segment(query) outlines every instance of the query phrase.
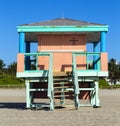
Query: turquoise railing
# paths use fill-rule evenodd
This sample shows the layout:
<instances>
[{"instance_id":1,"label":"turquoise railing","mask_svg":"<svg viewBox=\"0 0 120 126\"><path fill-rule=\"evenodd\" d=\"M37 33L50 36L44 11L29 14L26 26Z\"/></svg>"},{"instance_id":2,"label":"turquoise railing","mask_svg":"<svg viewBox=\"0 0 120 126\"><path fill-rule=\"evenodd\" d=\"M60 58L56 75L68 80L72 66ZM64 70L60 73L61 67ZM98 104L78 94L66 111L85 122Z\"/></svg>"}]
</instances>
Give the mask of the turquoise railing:
<instances>
[{"instance_id":1,"label":"turquoise railing","mask_svg":"<svg viewBox=\"0 0 120 126\"><path fill-rule=\"evenodd\" d=\"M74 52L72 58L72 63L74 67L76 64L76 57L79 57L77 56L81 57L80 56L86 58L85 61L86 69L84 70L100 70L101 68L101 64L100 57L101 53L99 52ZM78 65L80 63L82 66L83 64L82 65L79 61Z\"/></svg>"},{"instance_id":2,"label":"turquoise railing","mask_svg":"<svg viewBox=\"0 0 120 126\"><path fill-rule=\"evenodd\" d=\"M38 57L43 56L49 56L49 65L48 70L42 70L43 71L47 71L48 73L48 86L47 95L50 99L50 110L53 110L54 109L53 98L53 57L52 53L42 52L40 53L24 53L25 58L25 62L24 65L25 63L24 70L25 71L38 72L42 71L40 69L39 71L38 65L39 67L38 61ZM31 62L34 62L35 69L33 69L35 70L31 69ZM32 61L31 59L32 56Z\"/></svg>"},{"instance_id":3,"label":"turquoise railing","mask_svg":"<svg viewBox=\"0 0 120 126\"><path fill-rule=\"evenodd\" d=\"M72 65L73 69L72 67L73 78L74 86L75 91L74 89L75 97L75 107L78 108L79 106L79 101L78 94L79 96L79 91L78 78L76 68L77 70L76 66L77 68L76 64L76 60L75 55L74 53L72 57L72 61L73 67Z\"/></svg>"},{"instance_id":4,"label":"turquoise railing","mask_svg":"<svg viewBox=\"0 0 120 126\"><path fill-rule=\"evenodd\" d=\"M87 71L92 70L99 71L101 68L100 63L101 65L100 58L100 53L94 52L96 53L90 52L75 52L73 53L72 54L72 67L73 79L74 85L75 91L74 89L75 97L75 107L78 108L79 108L79 92L80 94L78 79L77 70L78 70L77 68L76 57L81 56L83 56L85 59L86 69L83 69ZM78 65L80 63L79 61ZM91 69L90 67L91 64Z\"/></svg>"},{"instance_id":5,"label":"turquoise railing","mask_svg":"<svg viewBox=\"0 0 120 126\"><path fill-rule=\"evenodd\" d=\"M39 66L38 61L38 57L43 56L49 56L50 57L49 61L53 60L52 59L51 57L53 57L51 55L53 54L49 53L43 52L45 53L41 52L43 53L24 53L25 59L25 61L24 66L25 64L24 69L25 71L29 70L33 71L31 70L34 70L39 71L38 64ZM33 69L32 68L32 67L36 67ZM32 65L32 63L33 63L33 64ZM33 65L35 66L32 66ZM50 67L50 66L49 65L49 67Z\"/></svg>"}]
</instances>

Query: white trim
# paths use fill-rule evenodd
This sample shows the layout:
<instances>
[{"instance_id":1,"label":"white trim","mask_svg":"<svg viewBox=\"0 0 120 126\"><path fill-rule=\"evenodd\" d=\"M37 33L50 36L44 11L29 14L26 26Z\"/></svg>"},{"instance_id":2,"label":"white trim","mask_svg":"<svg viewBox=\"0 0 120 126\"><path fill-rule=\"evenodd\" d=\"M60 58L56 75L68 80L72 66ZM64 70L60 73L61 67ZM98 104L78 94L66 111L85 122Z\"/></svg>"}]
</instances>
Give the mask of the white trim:
<instances>
[{"instance_id":1,"label":"white trim","mask_svg":"<svg viewBox=\"0 0 120 126\"><path fill-rule=\"evenodd\" d=\"M81 70L77 71L77 75L81 77L107 77L108 75L108 71L88 71L84 70L86 71L79 71Z\"/></svg>"},{"instance_id":2,"label":"white trim","mask_svg":"<svg viewBox=\"0 0 120 126\"><path fill-rule=\"evenodd\" d=\"M17 77L24 77L22 78L31 77L48 77L48 71L43 71L37 72L33 72L29 71L31 72L27 71L25 72L17 72Z\"/></svg>"}]
</instances>

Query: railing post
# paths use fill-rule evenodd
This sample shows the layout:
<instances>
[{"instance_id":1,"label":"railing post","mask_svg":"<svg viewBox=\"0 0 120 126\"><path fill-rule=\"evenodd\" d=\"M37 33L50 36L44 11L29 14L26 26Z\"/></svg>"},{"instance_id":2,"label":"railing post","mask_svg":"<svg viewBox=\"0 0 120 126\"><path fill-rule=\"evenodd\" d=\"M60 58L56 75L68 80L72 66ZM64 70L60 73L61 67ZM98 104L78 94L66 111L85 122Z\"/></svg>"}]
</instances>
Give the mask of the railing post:
<instances>
[{"instance_id":1,"label":"railing post","mask_svg":"<svg viewBox=\"0 0 120 126\"><path fill-rule=\"evenodd\" d=\"M53 70L52 72L53 68L53 56L51 52L49 55L49 69L48 82L48 94L47 94L50 99L50 110L54 110L54 105L53 96L54 98L53 93L54 93L53 90Z\"/></svg>"},{"instance_id":2,"label":"railing post","mask_svg":"<svg viewBox=\"0 0 120 126\"><path fill-rule=\"evenodd\" d=\"M30 100L30 84L29 80L25 80L26 88L26 108L30 108L30 103L31 105Z\"/></svg>"},{"instance_id":3,"label":"railing post","mask_svg":"<svg viewBox=\"0 0 120 126\"><path fill-rule=\"evenodd\" d=\"M89 66L87 65L89 65L88 62L88 53L86 51L86 69L87 71Z\"/></svg>"},{"instance_id":4,"label":"railing post","mask_svg":"<svg viewBox=\"0 0 120 126\"><path fill-rule=\"evenodd\" d=\"M93 107L95 104L95 95L96 95L95 91L95 83L93 81L90 85L91 88L94 88L94 91L93 89L90 93L90 102Z\"/></svg>"},{"instance_id":5,"label":"railing post","mask_svg":"<svg viewBox=\"0 0 120 126\"><path fill-rule=\"evenodd\" d=\"M101 33L101 40L100 51L102 52L106 52L106 33L107 32L103 31Z\"/></svg>"},{"instance_id":6,"label":"railing post","mask_svg":"<svg viewBox=\"0 0 120 126\"><path fill-rule=\"evenodd\" d=\"M99 107L100 106L100 102L98 93L99 89L99 85L98 81L95 81L95 107Z\"/></svg>"},{"instance_id":7,"label":"railing post","mask_svg":"<svg viewBox=\"0 0 120 126\"><path fill-rule=\"evenodd\" d=\"M36 62L35 67L36 65L36 70L38 70L38 55L36 55Z\"/></svg>"},{"instance_id":8,"label":"railing post","mask_svg":"<svg viewBox=\"0 0 120 126\"><path fill-rule=\"evenodd\" d=\"M20 32L19 35L19 53L24 53L25 51L25 34L22 32Z\"/></svg>"},{"instance_id":9,"label":"railing post","mask_svg":"<svg viewBox=\"0 0 120 126\"><path fill-rule=\"evenodd\" d=\"M73 80L74 86L75 100L75 106L78 110L79 106L79 97L78 99L79 92L78 79L77 73L76 62L76 58L75 54L72 54L72 58L73 70Z\"/></svg>"},{"instance_id":10,"label":"railing post","mask_svg":"<svg viewBox=\"0 0 120 126\"><path fill-rule=\"evenodd\" d=\"M95 55L94 57L93 55L93 66L95 70L98 70L98 60L99 56ZM98 52L98 42L94 42L93 45L93 52L96 52L94 53Z\"/></svg>"},{"instance_id":11,"label":"railing post","mask_svg":"<svg viewBox=\"0 0 120 126\"><path fill-rule=\"evenodd\" d=\"M31 63L30 62L30 56L26 56L25 59L25 68L26 70L30 70ZM26 51L24 52L29 53L30 53L30 42L26 42Z\"/></svg>"}]
</instances>

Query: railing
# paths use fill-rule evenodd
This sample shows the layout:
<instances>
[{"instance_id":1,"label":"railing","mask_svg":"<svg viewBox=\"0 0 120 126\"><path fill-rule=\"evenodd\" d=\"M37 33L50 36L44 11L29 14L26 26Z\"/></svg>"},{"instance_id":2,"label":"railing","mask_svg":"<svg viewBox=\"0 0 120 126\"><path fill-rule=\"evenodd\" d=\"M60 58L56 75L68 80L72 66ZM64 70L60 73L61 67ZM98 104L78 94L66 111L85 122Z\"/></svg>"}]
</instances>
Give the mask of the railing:
<instances>
[{"instance_id":1,"label":"railing","mask_svg":"<svg viewBox=\"0 0 120 126\"><path fill-rule=\"evenodd\" d=\"M75 90L74 89L75 93L75 107L78 108L79 106L79 97L78 97L81 89L80 90L78 80L78 76L77 69L78 71L77 64L78 64L82 64L83 65L84 63L84 66L85 68L81 70L87 71L92 70L99 71L101 68L101 62L100 58L101 60L101 55L100 55L101 53L85 52L76 52L72 54L72 68L73 72L72 70L73 75L73 79ZM78 62L77 59L77 57L81 57L83 58L81 62L83 62L81 63L80 62L79 60L79 63ZM91 90L90 88L87 90ZM85 90L87 89L82 89Z\"/></svg>"},{"instance_id":2,"label":"railing","mask_svg":"<svg viewBox=\"0 0 120 126\"><path fill-rule=\"evenodd\" d=\"M76 61L76 57L79 57L77 56L85 58L84 59L85 70L101 70L101 53L97 52L76 52L74 53L73 54L72 59L72 63L74 67L78 67L75 65L77 64ZM79 64L81 64L80 62Z\"/></svg>"},{"instance_id":3,"label":"railing","mask_svg":"<svg viewBox=\"0 0 120 126\"><path fill-rule=\"evenodd\" d=\"M47 76L48 80L48 86L47 95L50 99L50 108L51 110L55 109L53 107L53 57L52 53L43 52L39 53L25 53L24 55L25 61L24 65L25 63L24 70L24 71L28 71L35 72L33 71L38 72L42 71L40 70L39 70L38 66L39 68L38 57L43 56L47 56L50 58L48 59L49 63L48 70L42 70L44 71L48 71L48 78Z\"/></svg>"},{"instance_id":4,"label":"railing","mask_svg":"<svg viewBox=\"0 0 120 126\"><path fill-rule=\"evenodd\" d=\"M51 65L50 67L50 62L52 62L52 54L50 53L42 52L40 53L24 53L24 58L25 58L24 62L25 60L24 66L25 64L24 69L25 71L30 70L35 71L33 70L37 71L35 70L39 71L38 65L39 67L38 61L38 57L43 56L49 56L49 62L50 60L49 65L49 71L50 69Z\"/></svg>"}]
</instances>

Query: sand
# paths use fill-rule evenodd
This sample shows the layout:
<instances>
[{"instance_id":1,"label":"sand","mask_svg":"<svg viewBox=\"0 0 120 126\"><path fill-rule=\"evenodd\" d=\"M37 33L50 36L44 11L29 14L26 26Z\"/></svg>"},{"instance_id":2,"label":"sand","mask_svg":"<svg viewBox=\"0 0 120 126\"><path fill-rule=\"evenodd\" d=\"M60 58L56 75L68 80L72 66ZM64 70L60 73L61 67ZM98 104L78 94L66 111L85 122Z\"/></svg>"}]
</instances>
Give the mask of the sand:
<instances>
[{"instance_id":1,"label":"sand","mask_svg":"<svg viewBox=\"0 0 120 126\"><path fill-rule=\"evenodd\" d=\"M25 107L25 89L0 89L0 126L120 126L120 89L112 90L105 90L107 89L101 90L99 91L101 103L101 108L83 107L79 108L79 110L69 109L58 109L54 111L42 110L35 111L33 110L28 110L24 109Z\"/></svg>"}]
</instances>

